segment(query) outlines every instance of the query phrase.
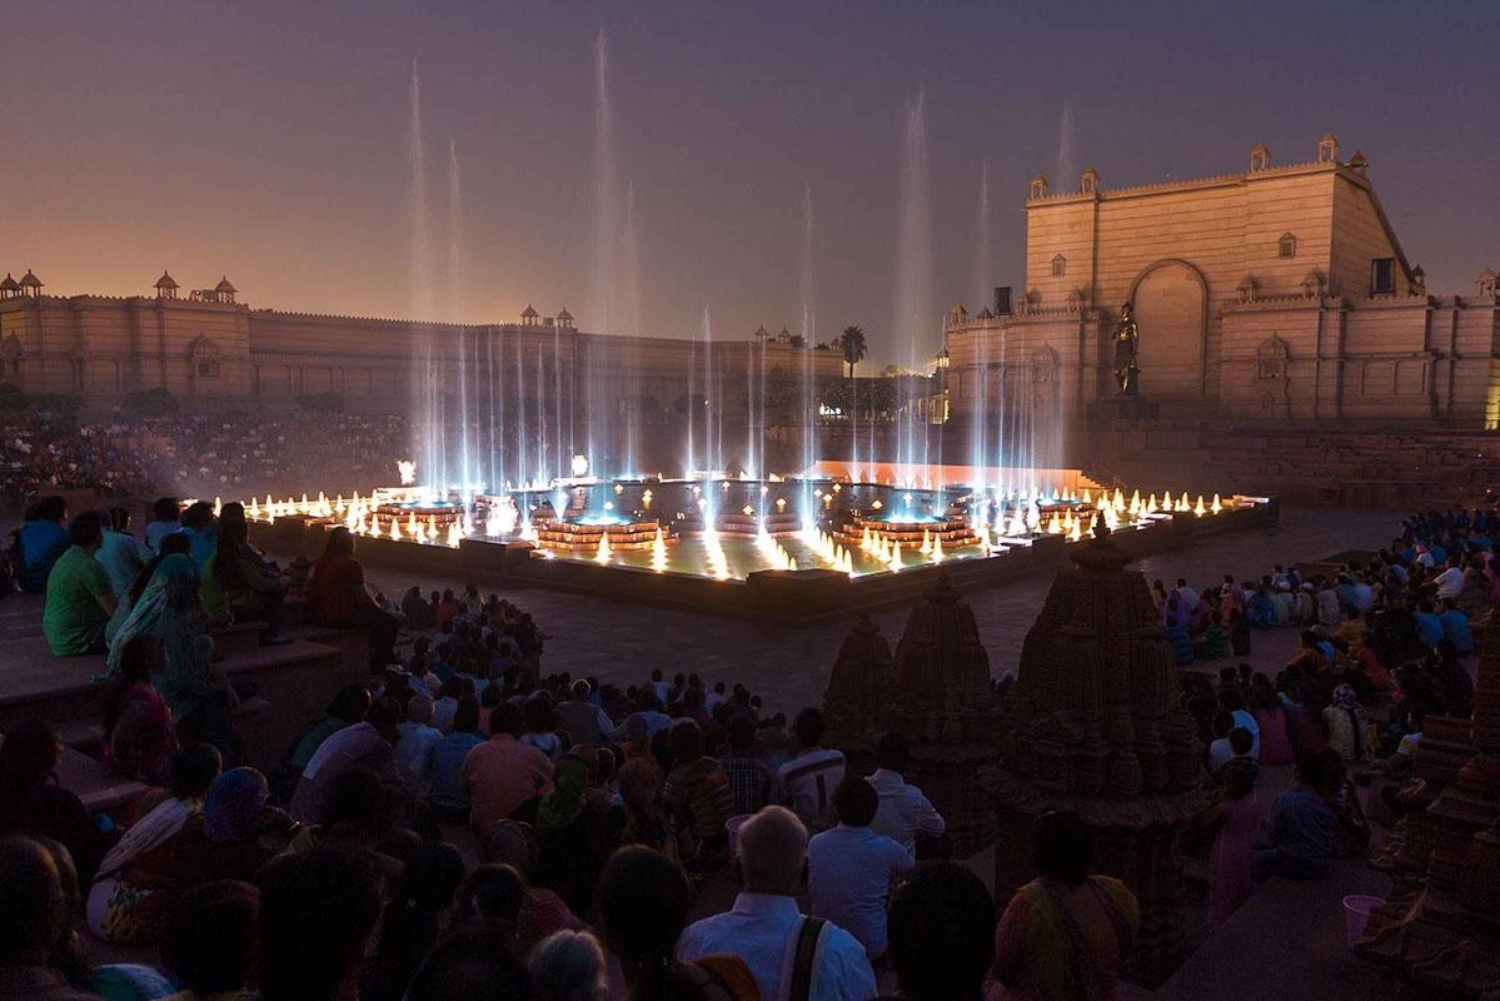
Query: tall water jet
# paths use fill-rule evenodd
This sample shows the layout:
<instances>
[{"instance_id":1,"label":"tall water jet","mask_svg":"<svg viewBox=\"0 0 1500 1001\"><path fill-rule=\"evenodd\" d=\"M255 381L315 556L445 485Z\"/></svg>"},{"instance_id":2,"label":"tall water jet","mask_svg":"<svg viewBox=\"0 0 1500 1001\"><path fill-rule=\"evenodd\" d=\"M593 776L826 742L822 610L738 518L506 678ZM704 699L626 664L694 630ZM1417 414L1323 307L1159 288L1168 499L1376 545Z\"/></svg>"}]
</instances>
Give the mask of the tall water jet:
<instances>
[{"instance_id":1,"label":"tall water jet","mask_svg":"<svg viewBox=\"0 0 1500 1001\"><path fill-rule=\"evenodd\" d=\"M816 301L814 262L814 221L812 196L810 182L804 183L801 273L802 322L801 326L802 351L799 357L800 378L801 470L810 469L818 460L817 451L818 409L814 370L814 346L816 342ZM807 518L812 509L812 480L803 480L802 508Z\"/></svg>"},{"instance_id":2,"label":"tall water jet","mask_svg":"<svg viewBox=\"0 0 1500 1001\"><path fill-rule=\"evenodd\" d=\"M590 318L597 332L605 335L616 333L622 320L619 298L619 247L621 234L619 217L617 167L615 162L613 113L608 84L608 44L605 30L601 25L595 44L595 130L592 160L593 188L593 224L594 236L591 264ZM591 470L598 470L598 445L596 441L594 396L597 360L590 356L589 371L584 373L586 425L584 431L584 450Z\"/></svg>"},{"instance_id":3,"label":"tall water jet","mask_svg":"<svg viewBox=\"0 0 1500 1001\"><path fill-rule=\"evenodd\" d=\"M1057 191L1067 191L1075 189L1068 187L1078 175L1075 125L1070 100L1065 98L1060 121L1058 151L1054 184Z\"/></svg>"},{"instance_id":4,"label":"tall water jet","mask_svg":"<svg viewBox=\"0 0 1500 1001\"><path fill-rule=\"evenodd\" d=\"M909 342L913 370L918 370L917 360L930 356L931 318L939 312L932 307L933 259L924 88L919 86L915 96L906 103L902 148L893 332L898 346ZM918 456L915 443L917 408L909 403L898 412L897 431L897 475L908 482Z\"/></svg>"},{"instance_id":5,"label":"tall water jet","mask_svg":"<svg viewBox=\"0 0 1500 1001\"><path fill-rule=\"evenodd\" d=\"M976 337L978 379L970 419L970 466L977 471L974 486L982 491L988 486L987 475L984 471L990 465L987 454L989 358L989 337L985 333ZM976 313L988 301L991 278L990 212L988 185L988 160L982 162L977 215L977 228L975 273Z\"/></svg>"},{"instance_id":6,"label":"tall water jet","mask_svg":"<svg viewBox=\"0 0 1500 1001\"><path fill-rule=\"evenodd\" d=\"M447 483L444 425L441 403L440 364L433 331L427 322L433 315L431 275L431 257L419 67L415 58L412 64L408 136L410 263L410 304L413 320L411 390L412 394L413 442L420 478L426 486L442 489Z\"/></svg>"},{"instance_id":7,"label":"tall water jet","mask_svg":"<svg viewBox=\"0 0 1500 1001\"><path fill-rule=\"evenodd\" d=\"M637 337L643 332L640 281L640 262L633 182L626 185L624 221L622 237L622 265L624 292L622 333ZM640 412L640 366L636 360L632 360L624 366L628 403L626 415L625 473L636 476L641 470L638 452Z\"/></svg>"},{"instance_id":8,"label":"tall water jet","mask_svg":"<svg viewBox=\"0 0 1500 1001\"><path fill-rule=\"evenodd\" d=\"M455 141L450 140L448 166L449 199L448 206L447 318L451 324L462 324L462 205L460 168ZM457 325L458 348L459 412L458 430L459 470L458 483L465 492L476 482L471 453L471 431L469 349L464 328Z\"/></svg>"}]
</instances>

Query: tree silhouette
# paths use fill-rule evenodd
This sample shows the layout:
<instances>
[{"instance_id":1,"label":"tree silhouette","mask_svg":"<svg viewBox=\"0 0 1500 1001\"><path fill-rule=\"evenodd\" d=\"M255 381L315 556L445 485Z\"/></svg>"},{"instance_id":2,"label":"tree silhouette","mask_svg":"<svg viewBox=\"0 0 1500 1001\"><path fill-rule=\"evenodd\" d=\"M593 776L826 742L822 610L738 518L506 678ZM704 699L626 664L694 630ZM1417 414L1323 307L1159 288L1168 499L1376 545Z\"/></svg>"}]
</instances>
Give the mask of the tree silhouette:
<instances>
[{"instance_id":1,"label":"tree silhouette","mask_svg":"<svg viewBox=\"0 0 1500 1001\"><path fill-rule=\"evenodd\" d=\"M865 358L867 351L867 346L865 334L861 327L853 324L844 329L839 338L837 343L849 368L849 378L854 379L854 369L858 362Z\"/></svg>"}]
</instances>

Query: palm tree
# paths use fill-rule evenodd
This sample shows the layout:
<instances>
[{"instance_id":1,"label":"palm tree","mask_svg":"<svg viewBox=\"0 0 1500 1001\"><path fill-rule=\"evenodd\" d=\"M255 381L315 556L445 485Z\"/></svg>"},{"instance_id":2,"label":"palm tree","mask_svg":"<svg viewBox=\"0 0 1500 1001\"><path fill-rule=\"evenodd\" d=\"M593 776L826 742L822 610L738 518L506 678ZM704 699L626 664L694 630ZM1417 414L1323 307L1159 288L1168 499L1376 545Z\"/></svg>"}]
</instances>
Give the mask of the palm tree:
<instances>
[{"instance_id":1,"label":"palm tree","mask_svg":"<svg viewBox=\"0 0 1500 1001\"><path fill-rule=\"evenodd\" d=\"M849 365L849 375L853 380L855 365L866 357L867 349L866 338L863 329L856 325L850 325L844 329L837 342L838 346L842 351L845 362Z\"/></svg>"}]
</instances>

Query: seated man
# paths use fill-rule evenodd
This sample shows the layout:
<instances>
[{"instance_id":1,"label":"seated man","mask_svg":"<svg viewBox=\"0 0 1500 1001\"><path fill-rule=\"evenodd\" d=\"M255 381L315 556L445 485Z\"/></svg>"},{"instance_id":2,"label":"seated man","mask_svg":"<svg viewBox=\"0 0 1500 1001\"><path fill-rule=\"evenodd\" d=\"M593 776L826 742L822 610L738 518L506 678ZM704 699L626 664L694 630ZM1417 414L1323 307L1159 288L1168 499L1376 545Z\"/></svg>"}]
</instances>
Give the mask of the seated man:
<instances>
[{"instance_id":1,"label":"seated man","mask_svg":"<svg viewBox=\"0 0 1500 1001\"><path fill-rule=\"evenodd\" d=\"M829 820L833 793L845 776L846 764L842 751L823 748L820 743L825 727L824 717L820 709L810 706L799 713L794 724L800 752L777 771L773 800L789 805L804 822L813 825L825 824Z\"/></svg>"},{"instance_id":2,"label":"seated man","mask_svg":"<svg viewBox=\"0 0 1500 1001\"><path fill-rule=\"evenodd\" d=\"M68 533L62 523L66 515L66 504L62 496L52 496L44 499L27 512L27 518L18 532L19 568L18 583L22 590L31 593L42 593L45 589L51 569L69 547Z\"/></svg>"},{"instance_id":3,"label":"seated man","mask_svg":"<svg viewBox=\"0 0 1500 1001\"><path fill-rule=\"evenodd\" d=\"M1300 756L1297 762L1298 784L1280 794L1275 802L1269 824L1270 844L1257 850L1253 865L1255 881L1259 883L1278 875L1297 880L1315 879L1325 874L1335 856L1338 827L1338 815L1329 798L1339 790L1328 788L1330 778L1325 755L1316 753Z\"/></svg>"},{"instance_id":4,"label":"seated man","mask_svg":"<svg viewBox=\"0 0 1500 1001\"><path fill-rule=\"evenodd\" d=\"M55 656L70 656L105 653L105 629L116 608L116 600L107 572L94 558L102 543L102 520L98 512L86 512L73 519L68 530L69 548L56 562L47 578L43 626L49 648Z\"/></svg>"},{"instance_id":5,"label":"seated man","mask_svg":"<svg viewBox=\"0 0 1500 1001\"><path fill-rule=\"evenodd\" d=\"M925 858L929 854L918 849L918 838L931 839L943 838L946 832L946 821L919 788L906 782L903 775L909 759L910 745L904 734L894 731L883 734L876 748L877 770L866 780L879 796L879 804L870 828L876 833L891 838L908 851Z\"/></svg>"},{"instance_id":6,"label":"seated man","mask_svg":"<svg viewBox=\"0 0 1500 1001\"><path fill-rule=\"evenodd\" d=\"M730 911L703 919L686 928L678 942L676 958L687 964L716 953L736 954L750 968L763 998L773 999L790 996L781 990L784 975L807 985L805 995L811 1001L863 1001L876 995L876 982L863 945L846 931L822 920L801 915L796 899L806 865L808 845L807 830L794 814L781 807L769 806L745 823L739 833L739 855L736 864L743 888Z\"/></svg>"},{"instance_id":7,"label":"seated man","mask_svg":"<svg viewBox=\"0 0 1500 1001\"><path fill-rule=\"evenodd\" d=\"M847 930L861 942L872 964L886 952L886 907L899 877L917 865L910 851L870 827L880 801L873 787L859 778L846 778L834 793L839 825L812 838L808 848L810 912Z\"/></svg>"}]
</instances>

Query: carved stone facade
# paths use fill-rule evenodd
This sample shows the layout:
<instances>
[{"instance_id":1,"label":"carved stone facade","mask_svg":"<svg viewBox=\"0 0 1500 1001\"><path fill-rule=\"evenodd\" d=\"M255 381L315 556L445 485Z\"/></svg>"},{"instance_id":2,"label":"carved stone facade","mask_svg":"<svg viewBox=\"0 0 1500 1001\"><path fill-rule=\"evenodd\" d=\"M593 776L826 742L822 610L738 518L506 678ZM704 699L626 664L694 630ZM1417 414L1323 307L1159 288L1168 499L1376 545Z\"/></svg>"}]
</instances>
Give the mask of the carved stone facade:
<instances>
[{"instance_id":1,"label":"carved stone facade","mask_svg":"<svg viewBox=\"0 0 1500 1001\"><path fill-rule=\"evenodd\" d=\"M1132 964L1136 976L1149 984L1165 975L1185 951L1177 838L1204 805L1199 750L1192 718L1176 706L1180 674L1142 574L1125 568L1132 558L1109 540L1107 531L1070 556L1077 568L1059 574L1023 646L1017 682L1006 697L1002 724L995 892L1002 902L1032 877L1036 817L1050 809L1075 811L1096 833L1098 870L1124 880L1140 900L1141 930Z\"/></svg>"},{"instance_id":2,"label":"carved stone facade","mask_svg":"<svg viewBox=\"0 0 1500 1001\"><path fill-rule=\"evenodd\" d=\"M1058 191L1037 176L1027 198L1026 282L1015 312L966 314L948 326L950 408L956 423L972 422L979 409L994 407L995 371L1030 366L1039 348L1056 352L1059 377L1045 392L1058 394L1068 412L1081 416L1112 395L1110 334L1123 304L1132 303L1140 328L1139 394L1184 416L1290 421L1370 419L1477 428L1500 425L1500 315L1493 272L1485 268L1469 293L1443 298L1428 295L1422 270L1410 264L1368 177L1368 160L1360 153L1341 161L1335 136L1322 138L1312 162L1278 165L1265 145L1255 147L1246 173L1107 190L1091 169L1072 191ZM1267 385L1261 347L1273 339L1286 346L1276 385Z\"/></svg>"},{"instance_id":3,"label":"carved stone facade","mask_svg":"<svg viewBox=\"0 0 1500 1001\"><path fill-rule=\"evenodd\" d=\"M1422 990L1459 998L1492 998L1500 995L1500 629L1489 629L1481 653L1471 720L1428 717L1415 759L1413 780L1400 795L1405 812L1400 833L1386 860L1396 888L1387 904L1374 912L1357 949L1363 955L1389 965Z\"/></svg>"},{"instance_id":4,"label":"carved stone facade","mask_svg":"<svg viewBox=\"0 0 1500 1001\"><path fill-rule=\"evenodd\" d=\"M165 387L191 409L217 406L290 408L299 396L340 392L351 410L404 413L410 406L409 377L415 345L421 335L431 333L456 393L460 358L468 356L472 400L482 397L492 367L503 381L523 366L528 373L540 370L550 386L557 372L578 401L619 414L648 397L668 409L688 392L691 378L702 379L703 360L691 341L662 337L629 337L579 331L567 309L545 318L529 305L518 323L460 325L250 309L228 278L179 298L177 281L164 272L150 296L44 295L42 283L29 271L21 281L0 282L0 380L31 394L57 393L83 396L89 404L116 404L129 392ZM838 351L804 351L789 336L724 341L714 344L713 361L730 392L745 392L747 367L800 373L808 354L817 380L839 378L843 364Z\"/></svg>"},{"instance_id":5,"label":"carved stone facade","mask_svg":"<svg viewBox=\"0 0 1500 1001\"><path fill-rule=\"evenodd\" d=\"M874 742L883 732L898 731L912 742L906 779L921 789L945 818L955 857L963 858L978 852L994 841L993 777L999 709L990 674L988 656L979 638L973 611L944 573L913 609L892 661L888 644L868 618L860 620L842 646L824 699L831 743L855 746Z\"/></svg>"}]
</instances>

